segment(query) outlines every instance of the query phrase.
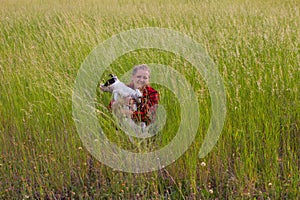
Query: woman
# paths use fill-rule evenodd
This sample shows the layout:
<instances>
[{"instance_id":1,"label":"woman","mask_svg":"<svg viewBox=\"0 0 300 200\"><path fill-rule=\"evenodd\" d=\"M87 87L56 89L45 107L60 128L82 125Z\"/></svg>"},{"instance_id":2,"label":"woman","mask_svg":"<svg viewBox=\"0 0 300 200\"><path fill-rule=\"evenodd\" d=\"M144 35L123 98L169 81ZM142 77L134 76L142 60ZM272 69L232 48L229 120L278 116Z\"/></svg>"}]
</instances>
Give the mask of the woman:
<instances>
[{"instance_id":1,"label":"woman","mask_svg":"<svg viewBox=\"0 0 300 200\"><path fill-rule=\"evenodd\" d=\"M131 119L137 126L142 127L142 131L148 126L155 121L156 115L156 111L158 106L159 98L159 93L155 89L150 86L150 70L147 65L143 64L141 65L135 66L132 72L131 81L128 86L133 89L139 89L142 94L142 96L139 103L134 99L129 97L117 102L113 100L110 102L109 107L116 115L121 115ZM126 105L126 108L123 106ZM105 91L104 89L101 90ZM116 116L119 117L121 116Z\"/></svg>"}]
</instances>

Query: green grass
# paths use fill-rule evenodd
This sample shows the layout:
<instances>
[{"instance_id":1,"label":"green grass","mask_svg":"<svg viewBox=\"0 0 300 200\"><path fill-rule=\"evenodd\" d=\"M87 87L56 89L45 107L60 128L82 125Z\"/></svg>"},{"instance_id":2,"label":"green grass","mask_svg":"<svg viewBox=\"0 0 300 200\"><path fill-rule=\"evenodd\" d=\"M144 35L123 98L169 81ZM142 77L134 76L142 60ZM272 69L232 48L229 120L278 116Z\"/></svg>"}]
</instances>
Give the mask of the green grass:
<instances>
[{"instance_id":1,"label":"green grass","mask_svg":"<svg viewBox=\"0 0 300 200\"><path fill-rule=\"evenodd\" d=\"M156 1L149 3L145 1L65 1L44 1L30 0L9 1L1 0L0 47L0 199L46 198L53 199L68 198L139 199L163 199L167 197L174 199L295 199L300 198L299 189L300 108L299 87L300 74L299 59L299 1L229 1ZM195 142L181 158L163 170L144 174L132 174L115 171L91 157L79 138L72 117L72 93L74 81L81 64L91 51L99 44L119 32L140 27L157 27L170 28L186 34L202 45L218 67L226 88L227 102L227 116L221 136L213 150L203 160L196 157L208 128L211 108L208 89L200 76L187 61L170 53L153 50L142 50L129 53L116 60L107 72L114 72L121 75L138 63L161 63L174 68L184 75L193 87L197 95L201 114L199 127ZM154 142L160 147L166 145L174 136L177 127L171 124L180 120L180 110L172 92L159 85L154 85L161 93L161 103L166 109L169 116L166 125ZM105 107L110 99L109 94L99 94L99 101L96 106L103 114L102 122L106 131L114 130L114 124L110 114ZM136 150L128 141L124 135L116 139L112 136L116 143L122 147Z\"/></svg>"}]
</instances>

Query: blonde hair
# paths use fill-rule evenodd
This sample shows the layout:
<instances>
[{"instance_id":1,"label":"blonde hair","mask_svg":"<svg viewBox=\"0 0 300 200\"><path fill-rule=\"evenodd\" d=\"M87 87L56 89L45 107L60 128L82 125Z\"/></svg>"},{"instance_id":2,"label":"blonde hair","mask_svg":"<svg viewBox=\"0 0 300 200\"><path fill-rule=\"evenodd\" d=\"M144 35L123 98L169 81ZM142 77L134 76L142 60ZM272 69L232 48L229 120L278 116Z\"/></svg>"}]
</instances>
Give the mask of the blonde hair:
<instances>
[{"instance_id":1,"label":"blonde hair","mask_svg":"<svg viewBox=\"0 0 300 200\"><path fill-rule=\"evenodd\" d=\"M133 68L132 75L135 75L136 74L138 70L144 70L149 72L150 75L151 71L149 67L145 64L140 64L142 65L138 65Z\"/></svg>"}]
</instances>

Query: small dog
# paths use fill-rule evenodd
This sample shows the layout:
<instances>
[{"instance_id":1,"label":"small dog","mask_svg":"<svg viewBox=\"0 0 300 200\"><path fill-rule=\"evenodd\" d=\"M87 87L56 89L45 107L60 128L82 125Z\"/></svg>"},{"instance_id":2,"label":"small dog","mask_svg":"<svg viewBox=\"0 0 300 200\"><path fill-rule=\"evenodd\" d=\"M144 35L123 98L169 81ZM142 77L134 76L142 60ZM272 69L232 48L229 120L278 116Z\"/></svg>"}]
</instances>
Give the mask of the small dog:
<instances>
[{"instance_id":1,"label":"small dog","mask_svg":"<svg viewBox=\"0 0 300 200\"><path fill-rule=\"evenodd\" d=\"M120 98L124 98L129 97L134 98L136 102L133 105L129 106L121 103L121 107L129 110L136 111L137 109L137 104L141 103L141 100L142 94L139 89L135 89L135 90L129 87L119 80L116 75L114 75L110 74L111 78L101 85L100 86L103 91L111 92L113 95L113 100L116 101ZM146 126L145 122L141 122L140 126L138 125L129 117L121 113L118 113L118 109L114 111L117 113L115 113L118 117L121 123L121 127L123 127L125 131L125 133L129 135L130 142L134 142L131 136L138 137L136 134L132 134L134 133L138 133L142 134L145 130ZM141 135L140 137L150 137L147 135L145 136ZM122 99L120 99L120 102L122 102Z\"/></svg>"},{"instance_id":2,"label":"small dog","mask_svg":"<svg viewBox=\"0 0 300 200\"><path fill-rule=\"evenodd\" d=\"M112 92L114 101L118 100L119 97L126 98L124 97L129 97L133 98L139 103L140 103L142 95L142 94L139 89L137 89L135 90L129 87L119 80L116 75L110 74L111 78L105 82L105 84L100 85L103 90L104 91L108 91Z\"/></svg>"}]
</instances>

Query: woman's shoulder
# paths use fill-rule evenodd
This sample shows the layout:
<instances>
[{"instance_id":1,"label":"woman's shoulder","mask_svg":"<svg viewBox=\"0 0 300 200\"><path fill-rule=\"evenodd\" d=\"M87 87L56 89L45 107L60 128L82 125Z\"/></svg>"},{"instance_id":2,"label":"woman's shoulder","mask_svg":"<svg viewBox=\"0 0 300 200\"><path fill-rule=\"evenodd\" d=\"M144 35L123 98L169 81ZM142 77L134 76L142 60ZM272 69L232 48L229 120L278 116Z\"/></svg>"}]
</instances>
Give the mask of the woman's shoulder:
<instances>
[{"instance_id":1,"label":"woman's shoulder","mask_svg":"<svg viewBox=\"0 0 300 200\"><path fill-rule=\"evenodd\" d=\"M157 90L156 90L152 87L149 85L148 84L145 88L147 91L152 92L157 92Z\"/></svg>"}]
</instances>

